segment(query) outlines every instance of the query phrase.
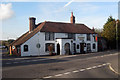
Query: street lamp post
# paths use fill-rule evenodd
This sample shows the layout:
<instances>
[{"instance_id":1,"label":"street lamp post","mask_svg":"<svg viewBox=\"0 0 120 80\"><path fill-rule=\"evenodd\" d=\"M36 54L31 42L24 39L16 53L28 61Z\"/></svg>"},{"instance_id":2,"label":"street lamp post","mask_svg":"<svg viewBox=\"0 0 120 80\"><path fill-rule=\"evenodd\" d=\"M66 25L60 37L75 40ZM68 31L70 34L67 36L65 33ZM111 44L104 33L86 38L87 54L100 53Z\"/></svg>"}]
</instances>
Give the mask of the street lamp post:
<instances>
[{"instance_id":1,"label":"street lamp post","mask_svg":"<svg viewBox=\"0 0 120 80\"><path fill-rule=\"evenodd\" d=\"M116 48L118 51L118 27L119 19L117 19L116 24Z\"/></svg>"}]
</instances>

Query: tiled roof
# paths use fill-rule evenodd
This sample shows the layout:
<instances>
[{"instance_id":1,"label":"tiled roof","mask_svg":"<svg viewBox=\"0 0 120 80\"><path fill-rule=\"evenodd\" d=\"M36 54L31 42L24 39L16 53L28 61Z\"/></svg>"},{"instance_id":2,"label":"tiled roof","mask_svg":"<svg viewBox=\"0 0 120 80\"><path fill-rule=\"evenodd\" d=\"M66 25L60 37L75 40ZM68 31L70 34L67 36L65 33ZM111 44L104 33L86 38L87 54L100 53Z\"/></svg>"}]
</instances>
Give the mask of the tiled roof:
<instances>
[{"instance_id":1,"label":"tiled roof","mask_svg":"<svg viewBox=\"0 0 120 80\"><path fill-rule=\"evenodd\" d=\"M85 25L83 24L74 24L68 23L54 22L44 22L40 24L39 24L37 28L36 28L31 32L29 34L29 31L24 34L12 43L9 45L20 45L27 41L29 39L33 36L38 32L40 31L43 32L48 32L63 33L73 33L88 34L92 34L96 32L93 31Z\"/></svg>"},{"instance_id":2,"label":"tiled roof","mask_svg":"<svg viewBox=\"0 0 120 80\"><path fill-rule=\"evenodd\" d=\"M78 33L85 34L83 33L87 34L91 33L92 34L96 32L93 31L85 25L83 24L74 24L68 23L54 22L46 22L42 29L41 28L41 32L50 32L63 33Z\"/></svg>"}]
</instances>

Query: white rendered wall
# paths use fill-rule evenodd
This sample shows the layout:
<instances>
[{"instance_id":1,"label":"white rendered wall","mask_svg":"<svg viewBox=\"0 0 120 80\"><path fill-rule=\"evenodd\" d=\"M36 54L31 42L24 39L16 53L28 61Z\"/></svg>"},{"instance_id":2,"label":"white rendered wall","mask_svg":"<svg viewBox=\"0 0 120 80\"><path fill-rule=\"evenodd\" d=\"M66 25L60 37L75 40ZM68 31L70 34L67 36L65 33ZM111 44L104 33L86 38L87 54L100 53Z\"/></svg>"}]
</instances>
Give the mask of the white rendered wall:
<instances>
[{"instance_id":1,"label":"white rendered wall","mask_svg":"<svg viewBox=\"0 0 120 80\"><path fill-rule=\"evenodd\" d=\"M41 32L39 32L36 34L28 40L23 44L21 46L21 56L30 56L43 55L47 55L47 53L45 51L45 36L44 38L45 34ZM24 45L28 45L28 52L24 52L23 49L24 49ZM37 48L36 46L39 42L40 44L40 48Z\"/></svg>"},{"instance_id":2,"label":"white rendered wall","mask_svg":"<svg viewBox=\"0 0 120 80\"><path fill-rule=\"evenodd\" d=\"M59 41L60 47L60 54L63 55L65 53L63 49L64 49L64 44L68 42L68 44L69 42L71 47L71 41L68 39L69 40L65 39L61 40L57 39L56 41L56 38L68 38L68 37L67 33L55 33L55 35L54 40L50 41L46 41L45 38L45 32L39 32L37 33L32 37L24 43L21 45L21 56L28 56L33 55L31 56L40 55L48 55L49 53L50 52L45 52L45 44L48 43L54 43L55 45L55 53L57 53L57 44ZM76 43L76 52L78 52L79 54L80 50L80 43L83 42L79 40L78 37L84 37L84 42L87 43L91 43L91 48L92 52L97 52L97 41L96 43L93 39L92 33L90 36L91 36L91 41L88 41L86 40L87 34L76 34L76 40L72 42L75 43ZM23 46L25 45L28 45L28 52L24 52L23 50ZM96 45L96 49L93 49L92 44L95 43ZM37 43L40 43L41 47L39 48L36 47ZM77 49L77 43L79 45L79 49ZM84 47L85 52L86 51L86 47Z\"/></svg>"}]
</instances>

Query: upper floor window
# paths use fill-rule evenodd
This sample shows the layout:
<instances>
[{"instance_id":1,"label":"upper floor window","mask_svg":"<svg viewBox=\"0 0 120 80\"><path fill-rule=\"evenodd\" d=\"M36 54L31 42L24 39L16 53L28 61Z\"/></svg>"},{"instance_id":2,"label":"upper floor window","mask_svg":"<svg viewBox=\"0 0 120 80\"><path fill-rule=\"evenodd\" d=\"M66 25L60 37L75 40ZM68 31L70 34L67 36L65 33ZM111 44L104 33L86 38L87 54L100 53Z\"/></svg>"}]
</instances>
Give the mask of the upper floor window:
<instances>
[{"instance_id":1,"label":"upper floor window","mask_svg":"<svg viewBox=\"0 0 120 80\"><path fill-rule=\"evenodd\" d=\"M90 41L90 34L87 34L87 41Z\"/></svg>"},{"instance_id":2,"label":"upper floor window","mask_svg":"<svg viewBox=\"0 0 120 80\"><path fill-rule=\"evenodd\" d=\"M52 32L46 32L45 35L45 40L54 40L54 33Z\"/></svg>"},{"instance_id":3,"label":"upper floor window","mask_svg":"<svg viewBox=\"0 0 120 80\"><path fill-rule=\"evenodd\" d=\"M28 45L24 45L24 52L27 52L28 50Z\"/></svg>"},{"instance_id":4,"label":"upper floor window","mask_svg":"<svg viewBox=\"0 0 120 80\"><path fill-rule=\"evenodd\" d=\"M68 33L68 38L73 38L71 39L75 40L75 34L73 33Z\"/></svg>"}]
</instances>

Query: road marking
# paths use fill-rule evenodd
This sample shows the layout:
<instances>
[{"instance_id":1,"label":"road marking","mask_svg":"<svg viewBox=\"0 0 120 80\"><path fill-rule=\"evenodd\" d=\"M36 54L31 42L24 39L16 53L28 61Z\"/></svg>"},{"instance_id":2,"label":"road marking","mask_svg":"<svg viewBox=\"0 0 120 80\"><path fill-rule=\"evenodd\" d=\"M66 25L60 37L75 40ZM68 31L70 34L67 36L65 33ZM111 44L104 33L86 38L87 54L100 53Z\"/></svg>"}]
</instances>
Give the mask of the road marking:
<instances>
[{"instance_id":1,"label":"road marking","mask_svg":"<svg viewBox=\"0 0 120 80\"><path fill-rule=\"evenodd\" d=\"M70 74L72 72L65 72L67 73L63 73L66 74Z\"/></svg>"},{"instance_id":2,"label":"road marking","mask_svg":"<svg viewBox=\"0 0 120 80\"><path fill-rule=\"evenodd\" d=\"M48 76L46 77L42 77L45 78L51 78L53 76Z\"/></svg>"},{"instance_id":3,"label":"road marking","mask_svg":"<svg viewBox=\"0 0 120 80\"><path fill-rule=\"evenodd\" d=\"M54 75L57 76L62 76L64 74L56 74L58 75Z\"/></svg>"},{"instance_id":4,"label":"road marking","mask_svg":"<svg viewBox=\"0 0 120 80\"><path fill-rule=\"evenodd\" d=\"M119 73L112 68L111 64L109 64L109 66L110 70L119 75L120 75L120 73Z\"/></svg>"},{"instance_id":5,"label":"road marking","mask_svg":"<svg viewBox=\"0 0 120 80\"><path fill-rule=\"evenodd\" d=\"M79 71L77 70L72 71L61 74L53 75L56 77L64 75L62 74L67 74L65 75L72 73L76 73L80 71L82 72L83 71L92 69L104 66L109 64L111 63L105 63L107 64L96 65L98 66L89 67L85 69L80 69ZM42 77L45 78L50 78L54 76L48 76L46 77ZM111 67L109 68L112 70L113 70Z\"/></svg>"},{"instance_id":6,"label":"road marking","mask_svg":"<svg viewBox=\"0 0 120 80\"><path fill-rule=\"evenodd\" d=\"M102 64L103 66L107 64Z\"/></svg>"},{"instance_id":7,"label":"road marking","mask_svg":"<svg viewBox=\"0 0 120 80\"><path fill-rule=\"evenodd\" d=\"M74 71L72 72L74 73L78 72L80 71L76 70Z\"/></svg>"},{"instance_id":8,"label":"road marking","mask_svg":"<svg viewBox=\"0 0 120 80\"><path fill-rule=\"evenodd\" d=\"M86 69L80 69L80 71L84 71Z\"/></svg>"},{"instance_id":9,"label":"road marking","mask_svg":"<svg viewBox=\"0 0 120 80\"><path fill-rule=\"evenodd\" d=\"M89 68L85 68L88 70L92 69L90 66Z\"/></svg>"},{"instance_id":10,"label":"road marking","mask_svg":"<svg viewBox=\"0 0 120 80\"><path fill-rule=\"evenodd\" d=\"M97 66L93 66L92 68L97 68Z\"/></svg>"},{"instance_id":11,"label":"road marking","mask_svg":"<svg viewBox=\"0 0 120 80\"><path fill-rule=\"evenodd\" d=\"M102 67L104 65L99 65L96 67Z\"/></svg>"}]
</instances>

